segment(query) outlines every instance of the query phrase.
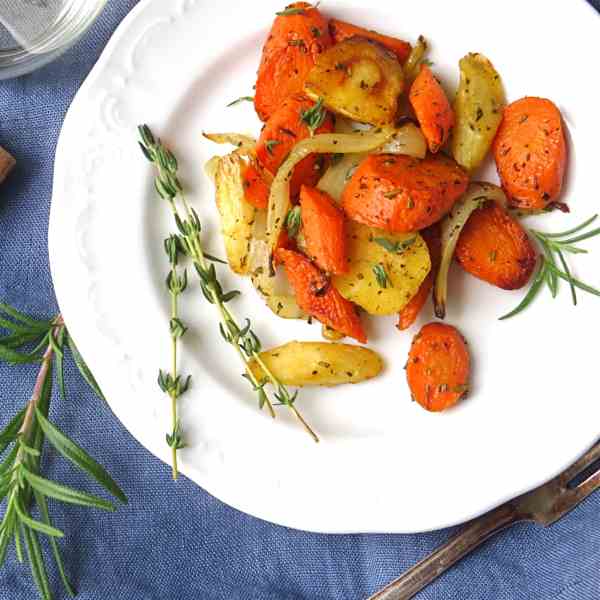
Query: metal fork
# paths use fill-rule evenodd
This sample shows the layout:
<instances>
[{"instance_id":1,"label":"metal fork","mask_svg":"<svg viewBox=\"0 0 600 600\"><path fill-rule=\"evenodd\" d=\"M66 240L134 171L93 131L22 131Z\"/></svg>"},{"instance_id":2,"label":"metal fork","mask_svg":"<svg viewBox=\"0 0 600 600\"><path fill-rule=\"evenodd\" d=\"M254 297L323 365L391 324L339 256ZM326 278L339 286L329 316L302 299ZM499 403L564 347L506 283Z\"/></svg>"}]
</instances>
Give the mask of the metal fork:
<instances>
[{"instance_id":1,"label":"metal fork","mask_svg":"<svg viewBox=\"0 0 600 600\"><path fill-rule=\"evenodd\" d=\"M472 521L460 532L446 543L401 576L370 597L369 600L409 600L457 562L495 534L516 523L525 521L534 522L548 527L569 512L600 486L600 465L595 465L600 459L600 444L599 442L570 467L552 480L536 489L508 502Z\"/></svg>"}]
</instances>

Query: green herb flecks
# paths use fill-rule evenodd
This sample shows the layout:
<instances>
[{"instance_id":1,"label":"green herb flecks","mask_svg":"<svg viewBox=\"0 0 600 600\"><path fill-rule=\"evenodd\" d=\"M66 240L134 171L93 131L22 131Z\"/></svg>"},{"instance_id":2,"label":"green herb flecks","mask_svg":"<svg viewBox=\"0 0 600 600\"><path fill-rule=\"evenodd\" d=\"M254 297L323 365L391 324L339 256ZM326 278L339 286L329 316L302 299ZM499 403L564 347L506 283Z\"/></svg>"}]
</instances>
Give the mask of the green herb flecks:
<instances>
[{"instance_id":1,"label":"green herb flecks","mask_svg":"<svg viewBox=\"0 0 600 600\"><path fill-rule=\"evenodd\" d=\"M415 243L416 239L418 239L414 236L404 241L393 241L386 238L379 237L377 238L373 238L373 242L377 243L379 245L389 252L397 254L401 254Z\"/></svg>"},{"instance_id":2,"label":"green herb flecks","mask_svg":"<svg viewBox=\"0 0 600 600\"><path fill-rule=\"evenodd\" d=\"M238 98L227 104L226 107L231 107L243 102L254 102L254 97L252 96L242 96Z\"/></svg>"},{"instance_id":3,"label":"green herb flecks","mask_svg":"<svg viewBox=\"0 0 600 600\"><path fill-rule=\"evenodd\" d=\"M4 502L5 508L0 527L0 568L4 563L10 543L14 544L17 560L24 562L26 553L34 582L42 599L51 600L52 596L46 560L39 536L45 535L60 578L67 593L74 597L76 592L67 577L61 549L56 540L65 534L54 526L48 508L47 498L71 504L114 512L115 506L103 498L54 482L41 475L41 467L46 440L64 458L89 475L119 501L126 503L127 497L104 468L49 420L54 372L59 389L59 394L64 400L65 392L63 369L64 357L69 349L80 373L95 391L101 395L98 385L70 336L60 315L52 320L36 320L6 304L0 303L0 327L9 333L0 337L0 359L12 364L39 364L39 370L31 397L24 408L15 414L0 434L0 455L7 453L0 463L0 502Z\"/></svg>"},{"instance_id":4,"label":"green herb flecks","mask_svg":"<svg viewBox=\"0 0 600 600\"><path fill-rule=\"evenodd\" d=\"M565 254L584 254L588 251L575 245L578 243L600 235L600 228L584 231L597 219L598 215L594 215L583 223L569 230L557 233L550 233L531 229L531 233L541 246L543 252L539 261L539 267L527 293L521 302L516 308L499 319L504 320L514 316L526 309L536 297L545 284L548 288L553 298L557 296L559 289L559 280L561 279L567 282L570 288L573 304L577 306L577 289L600 297L600 291L574 277L568 265Z\"/></svg>"},{"instance_id":5,"label":"green herb flecks","mask_svg":"<svg viewBox=\"0 0 600 600\"><path fill-rule=\"evenodd\" d=\"M286 226L288 234L291 238L295 238L298 234L302 225L301 208L300 206L294 206L288 213L286 220Z\"/></svg>"},{"instance_id":6,"label":"green herb flecks","mask_svg":"<svg viewBox=\"0 0 600 600\"><path fill-rule=\"evenodd\" d=\"M289 7L282 11L276 12L277 17L278 16L284 16L303 15L305 14L305 10L301 8L299 8Z\"/></svg>"},{"instance_id":7,"label":"green herb flecks","mask_svg":"<svg viewBox=\"0 0 600 600\"><path fill-rule=\"evenodd\" d=\"M273 151L274 147L282 143L281 142L280 140L272 139L268 139L270 140L266 140L265 144L267 152L268 152L272 157L274 153Z\"/></svg>"},{"instance_id":8,"label":"green herb flecks","mask_svg":"<svg viewBox=\"0 0 600 600\"><path fill-rule=\"evenodd\" d=\"M327 112L323 105L323 98L319 98L315 105L311 108L301 112L300 121L307 125L311 136L313 136L315 132L323 123L326 117Z\"/></svg>"},{"instance_id":9,"label":"green herb flecks","mask_svg":"<svg viewBox=\"0 0 600 600\"><path fill-rule=\"evenodd\" d=\"M383 264L375 264L372 269L379 287L384 289L389 287L393 287L391 280Z\"/></svg>"},{"instance_id":10,"label":"green herb flecks","mask_svg":"<svg viewBox=\"0 0 600 600\"><path fill-rule=\"evenodd\" d=\"M273 404L266 389L267 382L274 387L273 397L293 413L315 442L319 441L318 437L302 416L295 404L298 393L291 393L286 387L271 371L260 356L261 346L260 340L252 328L250 320L246 319L243 327L226 304L241 293L236 290L225 292L220 281L214 264L209 264L202 243L201 232L202 228L198 214L189 204L178 176L178 164L174 154L157 139L145 124L137 128L141 139L140 144L144 155L156 168L155 187L160 197L167 201L177 227L184 252L191 260L199 279L200 287L204 297L217 310L220 334L223 338L234 350L245 368L244 376L257 396L259 408L267 407L271 416L275 417ZM250 367L253 359L267 378L259 382Z\"/></svg>"}]
</instances>

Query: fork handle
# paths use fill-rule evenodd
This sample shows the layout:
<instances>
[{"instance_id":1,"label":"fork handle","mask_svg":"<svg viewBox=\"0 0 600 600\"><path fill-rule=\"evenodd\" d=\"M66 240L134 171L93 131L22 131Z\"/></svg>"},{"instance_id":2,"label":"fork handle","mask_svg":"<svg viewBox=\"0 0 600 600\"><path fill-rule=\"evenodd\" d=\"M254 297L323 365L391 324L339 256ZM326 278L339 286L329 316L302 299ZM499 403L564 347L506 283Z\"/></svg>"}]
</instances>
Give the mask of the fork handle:
<instances>
[{"instance_id":1,"label":"fork handle","mask_svg":"<svg viewBox=\"0 0 600 600\"><path fill-rule=\"evenodd\" d=\"M517 512L513 503L509 502L491 511L472 521L461 531L433 553L381 590L370 597L369 600L409 600L457 562L480 545L486 540L503 529L523 519Z\"/></svg>"}]
</instances>

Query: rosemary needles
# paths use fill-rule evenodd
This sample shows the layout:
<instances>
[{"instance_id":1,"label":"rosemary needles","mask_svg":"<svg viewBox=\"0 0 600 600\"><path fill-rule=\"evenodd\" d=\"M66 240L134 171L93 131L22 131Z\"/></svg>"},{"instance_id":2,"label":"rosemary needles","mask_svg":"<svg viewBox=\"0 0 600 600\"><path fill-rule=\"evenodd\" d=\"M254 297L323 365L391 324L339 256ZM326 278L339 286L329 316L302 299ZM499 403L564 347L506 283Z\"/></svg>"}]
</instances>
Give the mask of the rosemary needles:
<instances>
[{"instance_id":1,"label":"rosemary needles","mask_svg":"<svg viewBox=\"0 0 600 600\"><path fill-rule=\"evenodd\" d=\"M65 535L52 524L47 500L51 499L80 506L115 511L115 506L103 498L62 485L43 477L40 472L41 457L45 450L44 441L48 442L59 454L92 477L112 495L122 502L127 503L126 496L106 471L78 445L70 439L50 421L48 416L52 395L54 371L61 396L65 397L63 362L65 354L69 349L82 376L98 395L102 396L95 379L80 355L60 316L50 320L35 320L6 304L0 303L0 328L9 333L0 337L0 360L13 364L40 364L33 392L26 406L15 415L0 434L0 456L6 455L0 463L0 503L4 503L5 509L0 525L0 567L4 562L12 541L18 561L29 563L33 579L43 600L51 600L52 596L44 554L38 535L46 536L63 586L71 597L76 594L67 577L58 540ZM39 515L34 517L34 507Z\"/></svg>"},{"instance_id":2,"label":"rosemary needles","mask_svg":"<svg viewBox=\"0 0 600 600\"><path fill-rule=\"evenodd\" d=\"M542 249L539 268L533 280L527 293L519 305L514 310L499 318L503 320L510 318L518 314L528 307L537 296L545 283L553 298L557 296L561 279L569 284L573 304L577 306L577 289L600 297L600 291L576 278L572 274L565 256L567 254L584 254L588 251L575 245L581 242L600 235L600 228L588 229L597 219L599 215L594 215L579 225L569 230L557 233L550 233L532 229L530 232L539 243Z\"/></svg>"},{"instance_id":3,"label":"rosemary needles","mask_svg":"<svg viewBox=\"0 0 600 600\"><path fill-rule=\"evenodd\" d=\"M145 158L154 165L156 172L154 183L157 194L168 203L179 233L173 235L177 240L177 245L192 262L199 281L204 298L215 307L219 324L219 330L224 341L231 346L243 365L245 371L243 375L257 396L259 408L266 408L271 416L275 417L274 403L283 405L291 411L316 443L320 440L296 407L297 392L292 394L287 388L268 368L260 356L261 343L248 318L242 325L229 308L228 303L241 293L237 290L225 291L218 277L214 262L220 262L205 252L201 237L202 226L197 213L189 204L178 176L178 163L175 155L156 138L146 124L138 127L140 139L139 144ZM256 361L266 375L266 379L259 382L249 366L252 360ZM267 383L273 387L273 397L277 402L273 402L266 388ZM178 427L178 434L181 442L181 435Z\"/></svg>"}]
</instances>

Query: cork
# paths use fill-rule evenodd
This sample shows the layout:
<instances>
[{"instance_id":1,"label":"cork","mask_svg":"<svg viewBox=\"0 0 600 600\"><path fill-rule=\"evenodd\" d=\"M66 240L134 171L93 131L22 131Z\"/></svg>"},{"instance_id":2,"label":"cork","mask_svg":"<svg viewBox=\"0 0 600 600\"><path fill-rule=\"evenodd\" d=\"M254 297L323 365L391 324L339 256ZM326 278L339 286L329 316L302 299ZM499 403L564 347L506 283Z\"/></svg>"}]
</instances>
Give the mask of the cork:
<instances>
[{"instance_id":1,"label":"cork","mask_svg":"<svg viewBox=\"0 0 600 600\"><path fill-rule=\"evenodd\" d=\"M0 146L0 183L5 179L15 165L16 161L10 153L9 153Z\"/></svg>"}]
</instances>

